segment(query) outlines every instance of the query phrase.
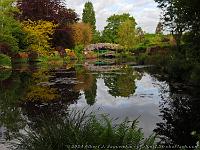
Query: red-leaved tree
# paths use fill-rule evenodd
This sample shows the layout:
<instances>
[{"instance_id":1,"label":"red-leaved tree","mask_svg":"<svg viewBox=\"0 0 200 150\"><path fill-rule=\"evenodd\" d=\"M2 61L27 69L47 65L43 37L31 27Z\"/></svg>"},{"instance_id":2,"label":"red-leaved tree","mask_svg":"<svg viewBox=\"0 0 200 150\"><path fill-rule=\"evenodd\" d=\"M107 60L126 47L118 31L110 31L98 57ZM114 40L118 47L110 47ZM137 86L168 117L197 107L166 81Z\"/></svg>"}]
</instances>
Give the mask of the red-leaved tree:
<instances>
[{"instance_id":1,"label":"red-leaved tree","mask_svg":"<svg viewBox=\"0 0 200 150\"><path fill-rule=\"evenodd\" d=\"M19 19L23 20L27 20L29 19L33 21L40 20L52 21L60 25L63 25L76 22L79 20L78 16L75 12L74 10L66 8L62 2L61 0L18 0L17 3L18 8L21 10L21 13L18 15Z\"/></svg>"},{"instance_id":2,"label":"red-leaved tree","mask_svg":"<svg viewBox=\"0 0 200 150\"><path fill-rule=\"evenodd\" d=\"M16 16L21 20L29 20L29 19L33 21L42 20L51 21L59 25L58 26L57 28L56 28L51 41L53 46L56 47L64 47L72 48L74 44L72 39L71 28L68 26L78 21L79 19L77 13L73 10L65 7L62 1L60 0L17 0L17 5L21 12L21 13Z\"/></svg>"}]
</instances>

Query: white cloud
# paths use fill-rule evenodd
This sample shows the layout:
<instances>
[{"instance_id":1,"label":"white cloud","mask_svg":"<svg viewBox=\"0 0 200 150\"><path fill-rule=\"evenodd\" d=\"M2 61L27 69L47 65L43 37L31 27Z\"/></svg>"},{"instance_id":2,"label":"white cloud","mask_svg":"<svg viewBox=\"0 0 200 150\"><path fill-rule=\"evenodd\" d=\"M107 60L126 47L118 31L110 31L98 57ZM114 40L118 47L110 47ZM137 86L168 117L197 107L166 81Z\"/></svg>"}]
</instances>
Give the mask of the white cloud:
<instances>
[{"instance_id":1,"label":"white cloud","mask_svg":"<svg viewBox=\"0 0 200 150\"><path fill-rule=\"evenodd\" d=\"M135 19L138 24L138 26L141 26L146 32L150 32L153 33L159 20L160 10L156 7L156 3L152 0L91 0L92 4L93 3L96 14L96 18L97 22L96 21L97 29L99 30L103 30L104 26L108 23L106 23L106 19L113 14L116 14L129 13L134 16ZM82 13L84 5L84 3L88 1L89 0L67 0L67 7L74 9L79 14L80 18L82 17Z\"/></svg>"}]
</instances>

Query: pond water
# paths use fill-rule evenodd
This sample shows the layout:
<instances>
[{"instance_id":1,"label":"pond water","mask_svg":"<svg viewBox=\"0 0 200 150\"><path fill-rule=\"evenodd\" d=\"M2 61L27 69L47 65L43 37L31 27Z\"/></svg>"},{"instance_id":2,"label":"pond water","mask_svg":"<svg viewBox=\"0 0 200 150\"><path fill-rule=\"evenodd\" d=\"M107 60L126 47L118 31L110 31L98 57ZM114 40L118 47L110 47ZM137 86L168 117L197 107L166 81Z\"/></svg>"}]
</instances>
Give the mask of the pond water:
<instances>
[{"instance_id":1,"label":"pond water","mask_svg":"<svg viewBox=\"0 0 200 150\"><path fill-rule=\"evenodd\" d=\"M6 140L13 140L18 134L28 127L34 128L37 124L38 119L44 114L48 117L59 117L70 109L78 109L89 108L89 110L108 114L112 118L118 118L118 122L122 121L127 117L131 120L139 119L139 127L143 129L145 137L155 133L158 135L160 143L171 145L177 144L180 145L196 145L197 137L191 134L196 132L199 133L200 128L200 112L199 89L179 83L172 82L157 70L155 66L137 66L133 63L120 62L115 60L90 60L79 64L72 62L65 64L16 64L12 70L1 71L0 80L0 147L6 147L7 143Z\"/></svg>"}]
</instances>

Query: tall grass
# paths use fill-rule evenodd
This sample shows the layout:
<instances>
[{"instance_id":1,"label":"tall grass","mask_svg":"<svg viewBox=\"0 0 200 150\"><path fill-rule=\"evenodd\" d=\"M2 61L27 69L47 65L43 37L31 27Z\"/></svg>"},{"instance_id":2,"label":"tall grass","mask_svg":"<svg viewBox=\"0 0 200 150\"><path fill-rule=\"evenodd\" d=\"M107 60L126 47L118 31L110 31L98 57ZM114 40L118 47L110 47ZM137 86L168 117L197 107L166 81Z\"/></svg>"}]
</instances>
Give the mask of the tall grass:
<instances>
[{"instance_id":1,"label":"tall grass","mask_svg":"<svg viewBox=\"0 0 200 150\"><path fill-rule=\"evenodd\" d=\"M17 149L22 150L53 150L88 149L111 149L109 148L116 149L147 149L147 146L154 146L155 136L148 137L150 138L145 139L141 130L137 126L137 120L131 122L131 123L127 120L119 124L114 125L113 120L108 118L108 116L104 115L97 116L92 113L87 113L86 109L79 111L73 111L63 119L54 117L49 120L41 120L40 127L34 130L32 128L20 137L17 145Z\"/></svg>"}]
</instances>

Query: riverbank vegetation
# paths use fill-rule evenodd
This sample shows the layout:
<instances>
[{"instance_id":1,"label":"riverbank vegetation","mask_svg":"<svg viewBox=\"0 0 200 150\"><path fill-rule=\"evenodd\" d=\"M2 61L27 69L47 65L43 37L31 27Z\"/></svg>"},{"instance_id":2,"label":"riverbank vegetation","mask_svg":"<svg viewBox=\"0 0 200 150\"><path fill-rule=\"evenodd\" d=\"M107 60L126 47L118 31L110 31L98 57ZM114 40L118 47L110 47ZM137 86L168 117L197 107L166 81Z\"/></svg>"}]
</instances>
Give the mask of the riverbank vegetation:
<instances>
[{"instance_id":1,"label":"riverbank vegetation","mask_svg":"<svg viewBox=\"0 0 200 150\"><path fill-rule=\"evenodd\" d=\"M40 120L41 127L40 125L36 131L30 129L26 135L22 135L19 139L20 143L16 149L23 150L41 150L45 149L52 150L80 149L139 149L143 150L147 149L153 149L153 146L155 146L155 137L151 136L148 138L144 138L144 136L140 129L137 126L137 119L131 122L127 120L121 123L111 124L115 122L110 119L105 115L98 115L93 113L89 113L85 110L79 111L73 110L70 114L66 116L65 121L60 118L53 118L49 120L44 118Z\"/></svg>"},{"instance_id":2,"label":"riverbank vegetation","mask_svg":"<svg viewBox=\"0 0 200 150\"><path fill-rule=\"evenodd\" d=\"M200 80L198 75L200 72L199 64L200 62L200 45L198 41L200 41L200 11L197 5L197 1L194 0L189 2L187 1L172 1L154 0L158 3L158 7L162 9L163 13L162 20L162 25L166 30L170 31L171 38L173 38L173 42L171 46L169 44L167 53L162 54L157 52L154 56L146 57L145 61L149 59L153 63L160 68L163 73L168 75L168 79L179 81L183 81L189 84L199 86Z\"/></svg>"}]
</instances>

